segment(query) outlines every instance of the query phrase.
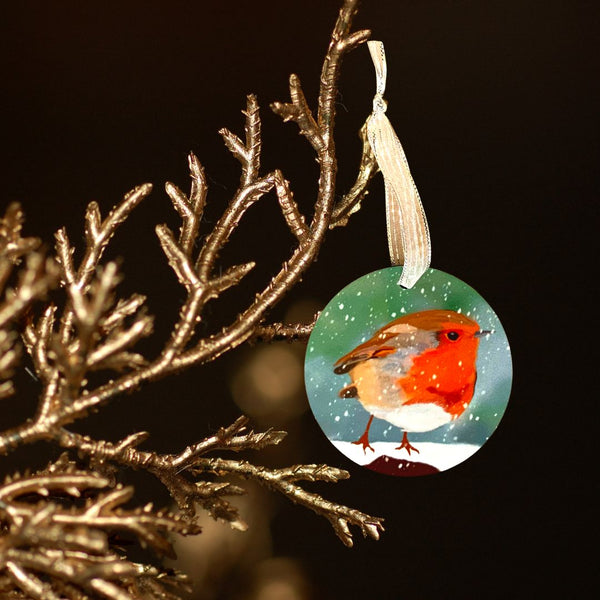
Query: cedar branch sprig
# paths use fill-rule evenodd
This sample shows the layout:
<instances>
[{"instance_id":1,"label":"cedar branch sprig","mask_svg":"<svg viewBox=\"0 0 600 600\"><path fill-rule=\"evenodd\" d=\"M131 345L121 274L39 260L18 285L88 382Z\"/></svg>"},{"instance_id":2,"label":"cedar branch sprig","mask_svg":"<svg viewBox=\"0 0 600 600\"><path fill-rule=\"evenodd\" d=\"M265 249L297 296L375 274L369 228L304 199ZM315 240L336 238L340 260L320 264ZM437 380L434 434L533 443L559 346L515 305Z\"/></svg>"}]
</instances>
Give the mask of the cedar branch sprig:
<instances>
[{"instance_id":1,"label":"cedar branch sprig","mask_svg":"<svg viewBox=\"0 0 600 600\"><path fill-rule=\"evenodd\" d=\"M353 537L348 526L353 525L359 527L364 536L377 540L383 530L382 519L374 517L360 511L326 500L318 494L307 491L295 483L300 480L337 482L350 476L347 471L323 465L302 465L281 469L271 469L244 461L227 460L219 458L204 458L198 460L192 472L196 474L211 472L221 475L234 474L257 482L284 495L294 502L303 506L326 518L331 524L336 534L347 547L353 547Z\"/></svg>"},{"instance_id":2,"label":"cedar branch sprig","mask_svg":"<svg viewBox=\"0 0 600 600\"><path fill-rule=\"evenodd\" d=\"M57 437L57 441L62 447L77 449L80 455L88 455L94 458L96 468L103 470L109 464L116 464L135 469L142 469L154 475L167 489L180 510L191 519L195 513L197 503L207 510L214 518L227 522L236 529L244 530L248 527L240 517L237 509L222 497L246 493L243 489L228 482L214 482L199 480L191 480L185 475L195 466L198 459L208 453L221 450L227 450L237 452L248 450L259 450L270 445L276 445L284 439L286 432L270 430L258 433L247 431L248 419L242 415L230 427L222 428L215 434L187 447L177 454L162 454L140 450L136 447L148 438L146 431L137 433L116 444L92 439L63 429Z\"/></svg>"},{"instance_id":3,"label":"cedar branch sprig","mask_svg":"<svg viewBox=\"0 0 600 600\"><path fill-rule=\"evenodd\" d=\"M208 510L214 517L227 521L236 529L245 529L246 525L239 517L237 510L224 500L222 495L238 495L242 490L228 482L213 484L204 481L194 482L183 476L184 471L198 477L210 472L220 475L233 474L255 480L283 494L295 502L302 505L327 518L344 544L352 546L352 537L348 525L359 526L364 535L379 540L379 532L383 531L382 520L328 500L297 485L296 481L321 481L334 482L350 477L347 471L324 465L297 465L283 469L270 469L253 465L245 461L230 461L204 457L207 453L222 450L242 451L250 449L255 450L282 442L286 432L269 430L263 433L247 432L248 418L240 417L229 427L220 429L216 434L186 448L177 454L159 455L153 452L146 452L136 449L134 443L102 444L101 449L94 441L74 433L64 432L58 442L64 447L75 447L82 453L93 453L97 458L136 469L142 468L155 475L165 486L184 514L193 514L194 501Z\"/></svg>"},{"instance_id":4,"label":"cedar branch sprig","mask_svg":"<svg viewBox=\"0 0 600 600\"><path fill-rule=\"evenodd\" d=\"M3 260L7 260L13 265L19 264L21 257L30 253L37 249L40 245L40 239L32 237L24 238L21 235L24 219L24 214L19 204L15 202L10 204L5 212L4 216L0 218L0 254ZM0 277L0 282L4 285L5 281L5 277Z\"/></svg>"},{"instance_id":5,"label":"cedar branch sprig","mask_svg":"<svg viewBox=\"0 0 600 600\"><path fill-rule=\"evenodd\" d=\"M295 483L299 481L318 481L335 482L350 477L347 471L324 465L297 465L289 468L271 469L246 462L204 457L210 452L228 450L233 451L256 450L279 443L285 438L285 432L270 430L260 433L247 431L248 419L240 416L230 427L220 429L216 434L186 448L177 454L159 455L153 452L142 451L136 448L137 443L148 438L144 433L135 438L114 445L103 442L100 446L91 439L69 432L64 431L57 441L65 448L73 447L83 454L92 454L98 459L137 469L142 468L155 475L165 486L184 514L193 515L195 502L207 509L216 518L229 522L232 527L245 530L246 524L240 519L237 509L223 499L222 495L236 495L244 491L228 482L216 483L201 481L191 481L183 472L202 477L208 472L220 475L234 474L249 479L253 479L327 518L342 541L350 547L353 543L349 525L357 525L364 535L377 540L383 528L381 519L324 499L320 495L307 491Z\"/></svg>"},{"instance_id":6,"label":"cedar branch sprig","mask_svg":"<svg viewBox=\"0 0 600 600\"><path fill-rule=\"evenodd\" d=\"M43 254L36 252L32 252L27 255L24 267L19 269L16 287L5 290L5 300L0 306L0 329L19 318L35 301L45 296L56 280L56 266L52 260L45 258Z\"/></svg>"},{"instance_id":7,"label":"cedar branch sprig","mask_svg":"<svg viewBox=\"0 0 600 600\"><path fill-rule=\"evenodd\" d=\"M55 285L57 278L57 268L55 263L36 250L40 244L39 238L21 238L24 215L18 203L12 203L7 209L4 216L0 219L0 399L13 395L15 390L11 378L15 369L19 363L21 355L21 348L17 331L20 327L17 322L33 305L38 300L44 298L47 292Z\"/></svg>"},{"instance_id":8,"label":"cedar branch sprig","mask_svg":"<svg viewBox=\"0 0 600 600\"><path fill-rule=\"evenodd\" d=\"M20 360L20 349L17 344L18 337L16 333L3 330L0 330L0 400L14 394L14 387L13 383L10 379L14 373L14 369L18 364Z\"/></svg>"},{"instance_id":9,"label":"cedar branch sprig","mask_svg":"<svg viewBox=\"0 0 600 600\"><path fill-rule=\"evenodd\" d=\"M379 170L376 160L371 147L368 141L366 123L365 123L359 132L359 136L362 141L363 146L359 169L355 183L349 191L336 205L333 210L330 225L330 229L340 226L344 226L348 223L349 217L360 209L361 203L368 193L368 186L371 180Z\"/></svg>"},{"instance_id":10,"label":"cedar branch sprig","mask_svg":"<svg viewBox=\"0 0 600 600\"><path fill-rule=\"evenodd\" d=\"M189 198L174 184L167 182L165 186L167 193L171 199L174 207L181 217L183 222L178 240L182 251L186 256L190 257L196 240L206 201L207 185L204 170L195 155L189 154L188 161L192 181L191 190Z\"/></svg>"},{"instance_id":11,"label":"cedar branch sprig","mask_svg":"<svg viewBox=\"0 0 600 600\"><path fill-rule=\"evenodd\" d=\"M0 524L7 532L2 538L0 546L0 567L14 587L34 598L60 598L66 586L81 593L97 593L116 600L139 598L162 598L173 585L187 583L181 577L130 562L112 547L111 536L116 532L133 536L160 555L175 556L167 535L171 533L196 534L200 530L193 522L180 515L174 515L166 511L157 511L150 505L134 509L122 508L132 497L134 489L118 485L110 490L108 479L96 473L80 470L64 456L45 470L27 477L16 475L0 486ZM64 507L66 497L83 497L86 501ZM142 591L153 591L153 595L143 595ZM154 579L154 585L145 579L150 576ZM137 589L139 593L131 595Z\"/></svg>"},{"instance_id":12,"label":"cedar branch sprig","mask_svg":"<svg viewBox=\"0 0 600 600\"><path fill-rule=\"evenodd\" d=\"M311 333L319 313L317 313L311 323L307 324L292 324L274 323L267 325L262 325L256 328L254 337L249 340L253 342L294 341L307 341Z\"/></svg>"},{"instance_id":13,"label":"cedar branch sprig","mask_svg":"<svg viewBox=\"0 0 600 600\"><path fill-rule=\"evenodd\" d=\"M127 369L138 369L147 363L141 355L129 351L139 340L152 332L153 319L143 311L143 297L135 296L124 301L115 302L115 289L119 281L116 263L110 262L103 267L99 266L84 293L74 280L65 284L69 306L68 318L72 320L72 333L66 341L54 328L57 308L53 303L44 311L37 324L30 323L24 332L24 340L42 381L46 382L46 391L40 410L45 410L52 404L54 414L61 414L57 410L59 404L66 409L70 403L70 399L78 396L81 388L85 386L88 372L110 369L120 371ZM129 317L133 322L127 326L123 322ZM61 264L63 277L68 272ZM55 391L51 397L50 390Z\"/></svg>"},{"instance_id":14,"label":"cedar branch sprig","mask_svg":"<svg viewBox=\"0 0 600 600\"><path fill-rule=\"evenodd\" d=\"M191 184L189 195L170 182L165 189L182 222L178 236L165 225L156 226L159 242L186 295L170 337L155 358L145 358L133 350L138 341L152 331L152 320L145 312L145 298L137 293L126 299L115 298L119 277L115 263L101 263L106 247L120 226L152 188L148 183L133 190L103 218L96 202L89 203L85 216L85 244L79 261L64 229L56 233L56 251L63 301L50 302L36 319L31 313L22 335L42 388L35 416L20 426L0 433L0 454L35 440L51 441L78 454L90 467L78 470L64 458L46 471L18 477L0 487L0 591L19 597L59 599L97 596L119 600L142 598L176 598L167 588L181 584L181 578L128 561L110 542L109 531L123 531L162 554L171 552L167 533L196 533L194 521L198 505L237 528L246 528L236 508L225 498L243 493L244 489L218 477L232 475L255 480L328 519L343 542L352 546L351 525L359 527L363 535L378 539L382 520L329 501L303 488L300 482L321 481L334 482L348 477L348 472L324 465L298 465L280 470L208 455L215 452L254 450L281 442L285 433L271 430L258 433L248 431L245 417L173 455L138 449L149 436L146 432L135 433L116 443L93 439L69 430L71 424L120 394L190 366L209 362L247 341L307 338L313 325L267 323L269 312L301 278L318 254L328 228L343 225L358 208L376 168L363 128L363 153L355 185L336 203L337 164L334 137L337 89L343 55L368 39L369 30L350 32L358 0L345 0L335 25L323 65L316 111L310 108L297 75L289 76L290 103L274 103L271 108L286 121L294 122L315 153L319 171L319 184L310 219L304 216L282 171L261 172L261 118L255 95L247 96L243 139L226 128L220 131L227 149L241 165L240 183L220 218L200 244L199 232L209 189L204 171L194 154L189 157ZM236 285L255 266L253 261L231 266L221 265L222 254L248 209L273 192L284 220L296 241L292 253L282 261L279 270L222 331L202 338L196 328L204 317L206 305ZM18 361L14 323L57 279L57 268L34 250L36 242L21 238L22 214L13 205L0 222L0 292L13 277L18 283L0 306L0 397L12 391L8 378ZM151 505L138 509L123 508L132 498L132 490L119 485L115 476L118 466L145 470L164 484L180 511L176 514L155 510ZM90 385L88 375L94 371L118 371L103 383Z\"/></svg>"}]
</instances>

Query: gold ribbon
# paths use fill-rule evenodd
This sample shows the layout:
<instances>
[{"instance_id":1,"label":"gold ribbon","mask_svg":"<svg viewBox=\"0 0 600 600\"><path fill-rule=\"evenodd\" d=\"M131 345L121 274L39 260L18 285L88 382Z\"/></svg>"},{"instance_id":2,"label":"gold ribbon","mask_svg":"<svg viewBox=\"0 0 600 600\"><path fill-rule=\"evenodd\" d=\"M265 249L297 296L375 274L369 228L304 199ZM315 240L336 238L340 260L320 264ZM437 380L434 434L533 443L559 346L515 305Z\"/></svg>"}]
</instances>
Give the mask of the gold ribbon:
<instances>
[{"instance_id":1,"label":"gold ribbon","mask_svg":"<svg viewBox=\"0 0 600 600\"><path fill-rule=\"evenodd\" d=\"M384 178L386 201L386 215L389 251L392 265L402 265L403 269L399 284L406 288L411 288L429 267L431 260L431 243L425 214L418 191L411 175L403 148L390 122L385 114L387 104L383 97L386 83L387 68L383 43L379 41L369 41L368 46L376 73L377 87L373 102L373 111L367 121L367 130L368 140Z\"/></svg>"}]
</instances>

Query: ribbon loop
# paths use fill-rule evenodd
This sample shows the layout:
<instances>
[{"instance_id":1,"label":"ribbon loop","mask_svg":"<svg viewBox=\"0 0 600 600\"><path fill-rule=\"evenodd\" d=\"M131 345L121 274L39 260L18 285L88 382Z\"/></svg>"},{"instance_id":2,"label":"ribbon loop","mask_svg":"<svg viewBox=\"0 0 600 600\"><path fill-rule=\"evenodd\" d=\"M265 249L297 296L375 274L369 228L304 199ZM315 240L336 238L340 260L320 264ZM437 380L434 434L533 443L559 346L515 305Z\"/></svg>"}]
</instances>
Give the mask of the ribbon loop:
<instances>
[{"instance_id":1,"label":"ribbon loop","mask_svg":"<svg viewBox=\"0 0 600 600\"><path fill-rule=\"evenodd\" d=\"M373 111L367 121L367 136L376 160L384 178L386 201L386 215L389 251L392 265L402 265L403 269L399 284L410 289L429 267L431 260L431 248L429 232L424 211L417 188L412 178L403 148L390 122L385 114L387 103L383 98L386 82L387 69L383 42L378 41L369 41L368 46L375 69L377 85L373 103Z\"/></svg>"},{"instance_id":2,"label":"ribbon loop","mask_svg":"<svg viewBox=\"0 0 600 600\"><path fill-rule=\"evenodd\" d=\"M380 95L382 98L385 91L387 73L387 65L385 55L384 46L381 41L369 41L367 45L373 62L376 74L376 96Z\"/></svg>"}]
</instances>

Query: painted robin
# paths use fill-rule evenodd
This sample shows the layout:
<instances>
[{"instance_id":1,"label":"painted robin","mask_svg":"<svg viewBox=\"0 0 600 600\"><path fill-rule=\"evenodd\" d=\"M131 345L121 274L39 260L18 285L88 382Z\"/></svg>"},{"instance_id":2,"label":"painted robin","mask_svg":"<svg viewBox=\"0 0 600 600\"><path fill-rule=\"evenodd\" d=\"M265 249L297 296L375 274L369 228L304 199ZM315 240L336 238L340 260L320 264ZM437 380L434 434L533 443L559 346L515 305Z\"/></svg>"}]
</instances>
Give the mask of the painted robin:
<instances>
[{"instance_id":1,"label":"painted robin","mask_svg":"<svg viewBox=\"0 0 600 600\"><path fill-rule=\"evenodd\" d=\"M482 331L476 321L455 311L435 309L412 313L392 321L380 329L369 339L338 360L333 367L336 374L349 374L352 382L339 391L340 397L357 399L370 415L365 431L355 444L362 445L364 451L374 448L369 444L368 432L374 417L382 419L404 430L402 442L398 449L405 449L409 454L417 449L409 443L406 433L431 431L456 419L466 410L473 396L477 376L476 363L479 339L492 331Z\"/></svg>"}]
</instances>

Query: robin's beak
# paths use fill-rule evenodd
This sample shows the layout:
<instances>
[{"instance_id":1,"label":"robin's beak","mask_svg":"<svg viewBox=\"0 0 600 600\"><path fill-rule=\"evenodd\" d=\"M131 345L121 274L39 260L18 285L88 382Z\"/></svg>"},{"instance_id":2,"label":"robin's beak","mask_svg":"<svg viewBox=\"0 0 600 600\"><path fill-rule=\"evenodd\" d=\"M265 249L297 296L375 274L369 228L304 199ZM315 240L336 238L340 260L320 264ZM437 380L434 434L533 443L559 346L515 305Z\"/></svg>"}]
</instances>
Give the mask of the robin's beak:
<instances>
[{"instance_id":1,"label":"robin's beak","mask_svg":"<svg viewBox=\"0 0 600 600\"><path fill-rule=\"evenodd\" d=\"M494 330L480 330L474 334L474 337L480 338L494 333Z\"/></svg>"}]
</instances>

